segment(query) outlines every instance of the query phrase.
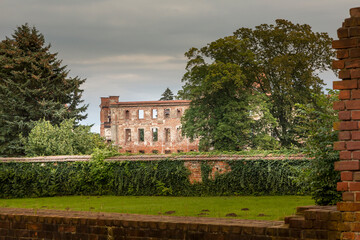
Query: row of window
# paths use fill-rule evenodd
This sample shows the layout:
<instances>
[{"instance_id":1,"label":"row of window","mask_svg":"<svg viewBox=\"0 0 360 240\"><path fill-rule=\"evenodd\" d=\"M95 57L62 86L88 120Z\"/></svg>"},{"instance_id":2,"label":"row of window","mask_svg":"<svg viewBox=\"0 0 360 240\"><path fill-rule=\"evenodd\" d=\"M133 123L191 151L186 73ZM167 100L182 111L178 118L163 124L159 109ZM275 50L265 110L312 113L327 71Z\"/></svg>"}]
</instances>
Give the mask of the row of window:
<instances>
[{"instance_id":1,"label":"row of window","mask_svg":"<svg viewBox=\"0 0 360 240\"><path fill-rule=\"evenodd\" d=\"M144 119L145 114L145 110L141 109L139 109L137 115L139 120L140 119ZM170 118L171 114L171 109L168 108L163 110L164 116L164 118ZM158 118L158 109L152 109L151 112L152 119L154 119ZM130 119L130 110L125 110L125 119ZM182 110L181 109L177 109L176 116L178 118L180 118L182 114Z\"/></svg>"},{"instance_id":2,"label":"row of window","mask_svg":"<svg viewBox=\"0 0 360 240\"><path fill-rule=\"evenodd\" d=\"M171 140L171 129L169 128L164 128L164 141L166 142L170 142ZM152 128L151 133L152 131L152 141L155 142L159 140L159 129L157 128ZM139 128L138 131L138 141L140 142L144 142L145 140L145 131L143 128ZM131 142L132 140L131 133L131 129L125 129L125 142ZM176 130L176 139L179 143L180 142L184 139L183 138L181 134L181 129L179 126Z\"/></svg>"}]
</instances>

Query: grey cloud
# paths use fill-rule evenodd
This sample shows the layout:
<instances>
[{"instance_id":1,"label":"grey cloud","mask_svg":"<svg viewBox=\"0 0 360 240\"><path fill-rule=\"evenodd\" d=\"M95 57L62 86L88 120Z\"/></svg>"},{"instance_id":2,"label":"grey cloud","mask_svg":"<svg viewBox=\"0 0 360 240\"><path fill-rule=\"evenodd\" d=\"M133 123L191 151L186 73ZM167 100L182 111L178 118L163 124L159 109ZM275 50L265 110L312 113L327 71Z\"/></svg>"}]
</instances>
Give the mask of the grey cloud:
<instances>
[{"instance_id":1,"label":"grey cloud","mask_svg":"<svg viewBox=\"0 0 360 240\"><path fill-rule=\"evenodd\" d=\"M348 15L349 8L358 6L358 0L254 0L250 1L240 0L150 0L40 0L0 0L0 39L10 36L16 27L27 22L31 25L35 25L38 29L52 45L52 52L59 52L59 56L71 71L70 75L88 79L84 87L84 100L90 104L88 123L99 123L98 111L99 97L107 95L120 95L122 100L157 100L166 87L170 87L175 93L181 86L181 78L185 71L186 59L182 56L190 47L201 47L214 40L229 35L239 27L252 27L264 23L274 23L274 19L283 18L299 23L306 23L312 26L314 31L327 32L335 38L337 29ZM321 74L329 84L336 77L331 73Z\"/></svg>"}]
</instances>

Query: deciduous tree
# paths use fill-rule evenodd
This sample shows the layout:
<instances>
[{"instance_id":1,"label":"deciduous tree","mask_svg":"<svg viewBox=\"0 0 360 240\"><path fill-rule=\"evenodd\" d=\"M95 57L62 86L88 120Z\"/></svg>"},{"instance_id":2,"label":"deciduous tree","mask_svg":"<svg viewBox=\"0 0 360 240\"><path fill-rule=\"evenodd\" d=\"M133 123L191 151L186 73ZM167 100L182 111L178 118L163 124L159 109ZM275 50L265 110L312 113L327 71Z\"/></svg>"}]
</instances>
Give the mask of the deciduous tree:
<instances>
[{"instance_id":1,"label":"deciduous tree","mask_svg":"<svg viewBox=\"0 0 360 240\"><path fill-rule=\"evenodd\" d=\"M247 41L247 47L254 55L254 59L255 67L251 69L254 71L255 81L263 93L267 93L269 104L271 102L270 111L278 123L273 129L273 134L280 140L282 145L286 147L297 144L295 128L297 124L294 112L294 107L296 103L304 104L314 102L313 98L314 94L320 94L324 85L323 80L318 76L319 72L329 69L331 61L334 55L331 45L332 40L327 33L321 33L313 32L310 26L305 24L294 24L286 20L277 20L275 25L261 24L254 29L244 28L238 29L233 35L238 39L242 39Z\"/></svg>"}]
</instances>

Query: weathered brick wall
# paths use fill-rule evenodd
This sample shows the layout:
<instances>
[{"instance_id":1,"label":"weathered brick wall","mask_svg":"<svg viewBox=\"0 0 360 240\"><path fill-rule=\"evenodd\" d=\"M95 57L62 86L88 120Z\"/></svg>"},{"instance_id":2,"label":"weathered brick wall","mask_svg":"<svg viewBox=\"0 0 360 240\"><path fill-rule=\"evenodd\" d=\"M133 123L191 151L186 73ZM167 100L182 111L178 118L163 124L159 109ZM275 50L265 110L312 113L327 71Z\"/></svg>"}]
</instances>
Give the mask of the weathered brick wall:
<instances>
[{"instance_id":1,"label":"weathered brick wall","mask_svg":"<svg viewBox=\"0 0 360 240\"><path fill-rule=\"evenodd\" d=\"M340 81L335 81L332 88L340 90L339 101L334 103L334 109L339 111L339 122L334 124L334 129L339 130L339 141L334 143L334 149L340 151L340 161L335 163L335 169L341 172L341 181L337 186L337 191L343 191L343 202L338 203L337 209L343 213L344 217L341 223L342 229L341 239L360 239L360 206L360 116L360 8L350 9L350 18L345 19L341 28L337 30L339 40L333 41L333 48L337 50L337 59L333 63L333 69L340 69L339 74Z\"/></svg>"},{"instance_id":2,"label":"weathered brick wall","mask_svg":"<svg viewBox=\"0 0 360 240\"><path fill-rule=\"evenodd\" d=\"M262 221L231 219L185 217L155 216L128 214L81 212L74 212L51 210L13 209L0 208L0 240L21 239L63 239L104 240L129 239L204 239L208 240L215 239L267 240L324 239L337 240L340 236L340 229L347 229L340 221L353 217L330 208L315 208L307 207L298 209L298 215L286 218L285 223L281 221Z\"/></svg>"}]
</instances>

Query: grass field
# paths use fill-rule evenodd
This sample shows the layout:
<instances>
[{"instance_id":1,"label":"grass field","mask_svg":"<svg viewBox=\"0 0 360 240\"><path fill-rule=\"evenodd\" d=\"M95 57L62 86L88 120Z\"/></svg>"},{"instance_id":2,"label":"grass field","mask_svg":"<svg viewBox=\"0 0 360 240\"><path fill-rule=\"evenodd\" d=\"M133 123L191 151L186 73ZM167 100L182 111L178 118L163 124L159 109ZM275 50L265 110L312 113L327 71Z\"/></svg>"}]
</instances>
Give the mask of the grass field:
<instances>
[{"instance_id":1,"label":"grass field","mask_svg":"<svg viewBox=\"0 0 360 240\"><path fill-rule=\"evenodd\" d=\"M308 196L276 196L254 197L250 196L228 197L163 197L107 196L69 196L66 197L32 198L20 199L0 199L0 207L19 208L48 209L57 209L62 210L106 212L128 213L152 215L194 216L205 217L226 217L227 214L231 214L230 218L250 219L277 220L281 220L286 216L294 214L296 206L314 205L314 201Z\"/></svg>"}]
</instances>

